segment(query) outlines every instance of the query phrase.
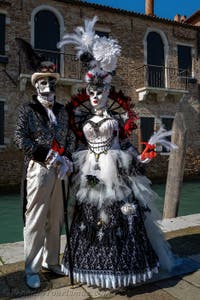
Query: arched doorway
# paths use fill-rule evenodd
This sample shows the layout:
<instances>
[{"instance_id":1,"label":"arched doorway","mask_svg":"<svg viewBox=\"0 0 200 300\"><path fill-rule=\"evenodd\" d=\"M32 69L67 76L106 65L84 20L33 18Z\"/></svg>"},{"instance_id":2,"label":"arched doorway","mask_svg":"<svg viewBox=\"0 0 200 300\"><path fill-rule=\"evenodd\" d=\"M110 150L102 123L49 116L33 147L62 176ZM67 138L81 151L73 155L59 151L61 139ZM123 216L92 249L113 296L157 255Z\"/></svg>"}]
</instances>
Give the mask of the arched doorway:
<instances>
[{"instance_id":1,"label":"arched doorway","mask_svg":"<svg viewBox=\"0 0 200 300\"><path fill-rule=\"evenodd\" d=\"M161 36L156 32L153 31L148 34L147 39L147 58L148 78L148 82L149 86L156 87L164 87L165 85L165 60L164 55L165 57L164 50L164 45Z\"/></svg>"},{"instance_id":2,"label":"arched doorway","mask_svg":"<svg viewBox=\"0 0 200 300\"><path fill-rule=\"evenodd\" d=\"M61 70L60 69L60 55L56 46L58 42L60 39L60 26L57 18L54 13L48 10L41 10L35 15L34 20L34 47L35 49L39 49L38 52L40 52L45 55L45 60L50 60L54 62L57 66L57 71Z\"/></svg>"}]
</instances>

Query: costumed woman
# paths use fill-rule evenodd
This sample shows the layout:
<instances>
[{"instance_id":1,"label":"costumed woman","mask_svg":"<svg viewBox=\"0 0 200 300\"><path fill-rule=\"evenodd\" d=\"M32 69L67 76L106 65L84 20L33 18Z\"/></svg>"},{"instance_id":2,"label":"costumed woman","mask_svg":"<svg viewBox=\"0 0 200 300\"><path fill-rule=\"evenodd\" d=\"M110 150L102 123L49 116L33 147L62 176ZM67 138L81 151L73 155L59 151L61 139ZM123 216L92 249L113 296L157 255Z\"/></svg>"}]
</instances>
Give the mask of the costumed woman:
<instances>
[{"instance_id":1,"label":"costumed woman","mask_svg":"<svg viewBox=\"0 0 200 300\"><path fill-rule=\"evenodd\" d=\"M173 265L173 257L155 222L156 212L152 204L156 194L150 189L150 181L142 174L143 164L151 160L155 153L146 151L148 147L154 148L157 141L168 147L173 146L162 137L169 135L163 128L152 138L144 153L140 156L136 149L125 139L120 139L120 131L122 127L122 120L124 119L124 130L133 129L136 116L129 106L130 99L111 89L112 74L116 67L117 59L120 53L120 47L116 40L104 37L100 37L95 34L94 27L97 17L92 20L85 20L85 28L81 27L76 28L75 33L64 36L58 47L71 43L76 45L79 58L88 62L89 68L85 77L87 83L86 94L83 93L74 97L75 101L73 113L81 116L81 110L77 103L89 98L92 109L83 125L83 131L87 149L75 151L73 157L75 172L72 178L72 194L75 198L76 203L70 233L71 262L69 260L68 245L66 247L63 259L62 270L68 275L71 268L74 279L79 282L106 288L114 288L125 287L151 278L153 273L157 273L160 266L170 270ZM123 118L118 114L114 114L108 104L108 100L112 93L117 95L116 100L119 104L126 100L127 119Z\"/></svg>"}]
</instances>

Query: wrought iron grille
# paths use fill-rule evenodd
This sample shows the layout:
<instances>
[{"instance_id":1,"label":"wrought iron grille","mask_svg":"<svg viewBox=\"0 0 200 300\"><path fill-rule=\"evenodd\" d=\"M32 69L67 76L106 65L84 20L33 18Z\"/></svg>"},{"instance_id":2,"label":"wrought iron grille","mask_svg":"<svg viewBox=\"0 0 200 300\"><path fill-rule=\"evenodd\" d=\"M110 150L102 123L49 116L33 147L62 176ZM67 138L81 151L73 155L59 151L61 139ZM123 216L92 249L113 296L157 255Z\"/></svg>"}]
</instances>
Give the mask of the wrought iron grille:
<instances>
[{"instance_id":1,"label":"wrought iron grille","mask_svg":"<svg viewBox=\"0 0 200 300\"><path fill-rule=\"evenodd\" d=\"M78 80L82 79L83 70L83 66L80 61L76 58L76 56L72 54L64 53L57 51L48 50L40 49L35 49L36 52L44 57L44 60L51 61L56 65L56 72L62 73L61 74L61 76L66 78L73 79L78 79ZM23 53L19 53L19 73L30 74L32 73L32 71L23 56L24 56Z\"/></svg>"},{"instance_id":2,"label":"wrought iron grille","mask_svg":"<svg viewBox=\"0 0 200 300\"><path fill-rule=\"evenodd\" d=\"M143 65L143 66L136 69L136 73L137 83L136 81L137 88L147 87L162 88L181 90L187 90L189 77L187 75L187 70L184 70L162 66L150 65Z\"/></svg>"}]
</instances>

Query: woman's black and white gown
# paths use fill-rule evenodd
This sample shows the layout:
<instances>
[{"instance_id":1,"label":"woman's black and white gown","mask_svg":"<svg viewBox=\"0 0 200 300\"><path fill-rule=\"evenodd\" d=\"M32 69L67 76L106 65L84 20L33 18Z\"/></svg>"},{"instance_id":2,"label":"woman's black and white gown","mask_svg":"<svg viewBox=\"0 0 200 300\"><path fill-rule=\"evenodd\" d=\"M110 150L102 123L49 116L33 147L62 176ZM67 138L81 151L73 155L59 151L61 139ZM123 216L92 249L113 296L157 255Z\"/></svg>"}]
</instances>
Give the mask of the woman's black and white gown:
<instances>
[{"instance_id":1,"label":"woman's black and white gown","mask_svg":"<svg viewBox=\"0 0 200 300\"><path fill-rule=\"evenodd\" d=\"M70 233L71 248L74 278L79 282L109 288L125 287L151 278L154 272L157 273L159 265L169 269L173 266L173 258L167 244L164 240L155 222L156 211L152 204L156 194L150 189L150 182L145 176L141 175L135 153L127 150L121 150L118 138L118 121L106 114L96 122L91 119L85 123L83 130L89 149L76 152L73 156L75 171L72 180L72 188L76 203ZM66 246L62 264L63 271L68 275L68 250Z\"/></svg>"}]
</instances>

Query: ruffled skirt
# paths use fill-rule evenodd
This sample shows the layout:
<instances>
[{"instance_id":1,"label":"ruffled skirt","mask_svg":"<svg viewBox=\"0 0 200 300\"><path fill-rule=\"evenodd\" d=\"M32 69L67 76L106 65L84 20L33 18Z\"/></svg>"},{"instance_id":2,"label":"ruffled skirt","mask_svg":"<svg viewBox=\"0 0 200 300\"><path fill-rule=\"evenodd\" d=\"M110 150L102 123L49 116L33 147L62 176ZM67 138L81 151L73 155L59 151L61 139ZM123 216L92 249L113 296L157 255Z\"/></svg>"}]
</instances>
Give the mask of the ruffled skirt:
<instances>
[{"instance_id":1,"label":"ruffled skirt","mask_svg":"<svg viewBox=\"0 0 200 300\"><path fill-rule=\"evenodd\" d=\"M73 268L73 274L76 281L105 288L114 288L125 287L151 278L154 272L158 273L158 266L160 265L169 270L173 265L173 257L156 223L158 216L153 204L156 194L150 189L150 181L144 176L139 175L139 171L131 154L127 152L119 150L110 150L105 154L100 154L98 161L94 154L89 151L83 151L77 152L74 156L75 170L75 174L72 179L72 194L75 199L75 206L73 219L70 231L70 237L71 257ZM68 276L69 270L68 247L66 246L63 258L62 269Z\"/></svg>"}]
</instances>

